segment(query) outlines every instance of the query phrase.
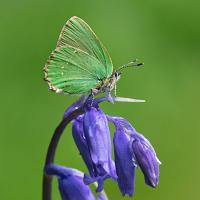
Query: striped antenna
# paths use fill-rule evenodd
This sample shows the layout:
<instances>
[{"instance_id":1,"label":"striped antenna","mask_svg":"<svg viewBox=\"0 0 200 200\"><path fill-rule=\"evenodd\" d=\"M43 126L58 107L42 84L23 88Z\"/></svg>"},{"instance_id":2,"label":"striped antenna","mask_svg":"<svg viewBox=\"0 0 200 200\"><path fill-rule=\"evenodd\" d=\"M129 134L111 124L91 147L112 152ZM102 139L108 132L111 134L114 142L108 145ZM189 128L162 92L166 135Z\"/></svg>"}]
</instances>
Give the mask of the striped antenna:
<instances>
[{"instance_id":1,"label":"striped antenna","mask_svg":"<svg viewBox=\"0 0 200 200\"><path fill-rule=\"evenodd\" d=\"M145 64L143 63L138 61L138 59L135 59L135 60L128 63L119 67L117 70L117 72L119 72L120 73L122 69L129 67L137 67Z\"/></svg>"}]
</instances>

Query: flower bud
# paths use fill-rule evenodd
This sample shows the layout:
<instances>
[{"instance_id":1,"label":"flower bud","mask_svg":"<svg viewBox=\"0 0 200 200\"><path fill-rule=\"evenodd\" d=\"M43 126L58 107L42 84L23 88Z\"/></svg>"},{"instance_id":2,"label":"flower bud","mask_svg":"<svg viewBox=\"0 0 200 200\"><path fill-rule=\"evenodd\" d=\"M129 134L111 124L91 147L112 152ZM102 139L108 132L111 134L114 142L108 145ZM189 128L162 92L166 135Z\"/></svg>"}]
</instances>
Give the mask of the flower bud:
<instances>
[{"instance_id":1,"label":"flower bud","mask_svg":"<svg viewBox=\"0 0 200 200\"><path fill-rule=\"evenodd\" d=\"M144 175L145 180L146 184L152 187L156 187L158 185L159 179L159 164L161 164L156 155L155 151L149 141L143 136L137 133L132 135L133 140L132 145L132 150L135 156L135 158L138 164Z\"/></svg>"},{"instance_id":2,"label":"flower bud","mask_svg":"<svg viewBox=\"0 0 200 200\"><path fill-rule=\"evenodd\" d=\"M118 181L118 185L123 196L126 194L127 194L130 196L132 196L134 192L135 171L135 167L129 147L130 145L130 137L127 135L122 127L118 126L114 135L114 147L115 161L116 171L118 176L117 183Z\"/></svg>"}]
</instances>

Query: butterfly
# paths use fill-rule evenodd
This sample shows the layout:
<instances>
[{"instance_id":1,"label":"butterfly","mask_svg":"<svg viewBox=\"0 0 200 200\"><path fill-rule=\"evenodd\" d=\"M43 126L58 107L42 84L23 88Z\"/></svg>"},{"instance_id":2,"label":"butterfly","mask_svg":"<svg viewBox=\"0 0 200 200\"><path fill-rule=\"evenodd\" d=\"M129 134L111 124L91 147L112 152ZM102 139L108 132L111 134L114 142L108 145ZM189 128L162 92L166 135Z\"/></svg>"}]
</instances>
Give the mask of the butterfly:
<instances>
[{"instance_id":1,"label":"butterfly","mask_svg":"<svg viewBox=\"0 0 200 200\"><path fill-rule=\"evenodd\" d=\"M95 95L102 92L106 92L108 95L116 86L116 82L120 79L121 70L126 67L143 65L137 61L133 61L127 64L122 66L117 70L113 70L113 66L112 61L106 49L98 38L87 23L77 16L73 16L67 21L62 30L58 39L57 44L55 50L51 54L44 68L45 77L44 78L47 82L49 86L49 89L58 93L62 93L72 95L81 95L90 94Z\"/></svg>"}]
</instances>

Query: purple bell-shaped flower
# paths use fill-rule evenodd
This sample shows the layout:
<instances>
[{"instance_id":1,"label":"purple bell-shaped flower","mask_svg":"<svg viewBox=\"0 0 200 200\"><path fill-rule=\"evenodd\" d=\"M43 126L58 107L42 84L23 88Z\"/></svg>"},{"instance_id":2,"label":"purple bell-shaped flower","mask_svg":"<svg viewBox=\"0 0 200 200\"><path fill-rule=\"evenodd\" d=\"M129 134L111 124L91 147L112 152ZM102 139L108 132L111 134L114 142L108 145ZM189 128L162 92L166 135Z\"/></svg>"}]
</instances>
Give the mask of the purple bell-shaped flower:
<instances>
[{"instance_id":1,"label":"purple bell-shaped flower","mask_svg":"<svg viewBox=\"0 0 200 200\"><path fill-rule=\"evenodd\" d=\"M152 187L156 187L158 185L159 179L159 166L161 163L157 157L155 151L149 141L142 135L135 132L136 133L132 135L132 150L134 154L136 160L138 164L144 175L146 184Z\"/></svg>"},{"instance_id":2,"label":"purple bell-shaped flower","mask_svg":"<svg viewBox=\"0 0 200 200\"><path fill-rule=\"evenodd\" d=\"M134 175L135 169L138 165L142 171L144 175L146 184L147 184L153 187L156 187L158 183L159 173L159 166L160 162L157 157L155 151L149 141L142 135L138 133L132 126L129 122L124 119L119 117L115 117L107 116L108 120L114 123L116 130L114 137L114 142L115 162L116 170L118 177L117 181L122 195L129 194L127 195L132 196L134 191Z\"/></svg>"},{"instance_id":3,"label":"purple bell-shaped flower","mask_svg":"<svg viewBox=\"0 0 200 200\"><path fill-rule=\"evenodd\" d=\"M103 191L103 184L105 179L110 178L116 180L117 178L114 161L112 159L112 148L111 144L110 133L107 119L103 111L96 107L89 107L84 115L80 116L74 120L72 130L74 140L85 163L89 171L90 175L85 174L84 178L85 184L90 184L96 181L98 182L97 192Z\"/></svg>"},{"instance_id":4,"label":"purple bell-shaped flower","mask_svg":"<svg viewBox=\"0 0 200 200\"><path fill-rule=\"evenodd\" d=\"M58 178L59 188L62 199L63 200L94 200L96 199L91 190L90 187L84 184L83 179L84 174L78 170L57 165L58 164L50 164L45 168L45 172L47 175L51 175L59 177ZM107 196L106 196L105 192L99 192L98 195L97 199L100 200L107 200Z\"/></svg>"},{"instance_id":5,"label":"purple bell-shaped flower","mask_svg":"<svg viewBox=\"0 0 200 200\"><path fill-rule=\"evenodd\" d=\"M91 157L93 162L102 173L105 173L102 171L105 171L111 178L116 179L116 173L114 164L112 160L112 150L110 134L108 123L106 116L103 111L98 108L94 107L92 107L85 113L84 118L84 129L85 137L87 142Z\"/></svg>"},{"instance_id":6,"label":"purple bell-shaped flower","mask_svg":"<svg viewBox=\"0 0 200 200\"><path fill-rule=\"evenodd\" d=\"M117 178L119 188L122 194L123 195L127 194L130 196L132 196L134 192L135 171L135 167L136 167L132 159L133 159L130 150L129 145L130 147L130 138L126 133L124 129L123 129L120 125L116 127L116 131L114 135L114 141L113 139L114 145L114 149L115 161L116 171L118 176L118 180Z\"/></svg>"},{"instance_id":7,"label":"purple bell-shaped flower","mask_svg":"<svg viewBox=\"0 0 200 200\"><path fill-rule=\"evenodd\" d=\"M53 175L58 177L59 188L62 199L63 200L95 200L95 198L92 192L89 187L90 186L85 185L83 181L83 173L77 170L69 168L67 168L54 164L50 164L52 165L47 166L45 170L46 174L51 175Z\"/></svg>"}]
</instances>

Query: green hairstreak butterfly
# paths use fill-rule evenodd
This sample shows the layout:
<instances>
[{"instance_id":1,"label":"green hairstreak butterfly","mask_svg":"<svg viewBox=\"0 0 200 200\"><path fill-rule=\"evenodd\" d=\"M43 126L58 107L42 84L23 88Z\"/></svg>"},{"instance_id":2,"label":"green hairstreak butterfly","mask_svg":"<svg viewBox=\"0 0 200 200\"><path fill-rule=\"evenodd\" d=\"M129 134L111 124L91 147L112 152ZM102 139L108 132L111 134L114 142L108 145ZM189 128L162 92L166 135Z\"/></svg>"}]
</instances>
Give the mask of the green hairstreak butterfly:
<instances>
[{"instance_id":1,"label":"green hairstreak butterfly","mask_svg":"<svg viewBox=\"0 0 200 200\"><path fill-rule=\"evenodd\" d=\"M109 95L111 91L115 86L120 77L121 70L126 67L134 66L138 66L142 64L134 61L122 66L118 70L113 70L113 66L112 61L106 49L87 23L78 17L74 16L70 18L64 26L60 34L59 38L57 42L56 48L51 54L44 68L45 75L44 79L48 82L49 88L57 93L63 93L72 95L97 94L101 92L107 92Z\"/></svg>"}]
</instances>

